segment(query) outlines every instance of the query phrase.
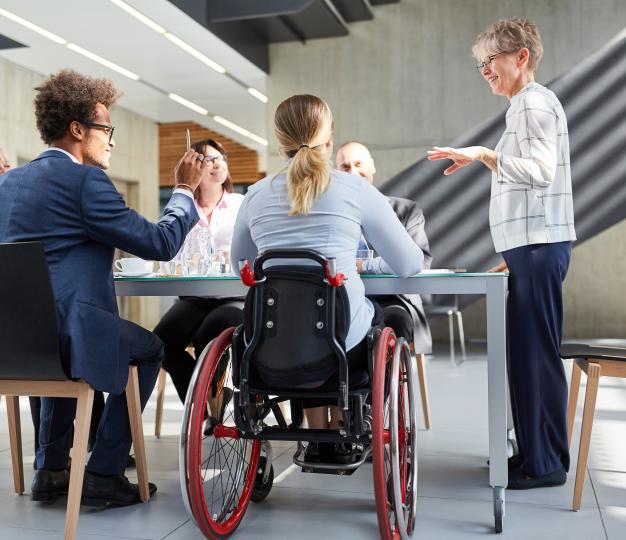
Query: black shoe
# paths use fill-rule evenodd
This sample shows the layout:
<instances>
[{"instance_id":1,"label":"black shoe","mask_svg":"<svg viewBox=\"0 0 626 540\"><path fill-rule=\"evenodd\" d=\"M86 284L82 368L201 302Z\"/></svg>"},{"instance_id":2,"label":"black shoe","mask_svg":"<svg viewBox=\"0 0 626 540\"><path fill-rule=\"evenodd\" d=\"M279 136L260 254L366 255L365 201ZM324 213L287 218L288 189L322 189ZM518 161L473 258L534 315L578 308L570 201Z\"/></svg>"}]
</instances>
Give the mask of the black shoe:
<instances>
[{"instance_id":1,"label":"black shoe","mask_svg":"<svg viewBox=\"0 0 626 540\"><path fill-rule=\"evenodd\" d=\"M126 465L126 468L136 468L136 461L135 457L131 454L129 454Z\"/></svg>"},{"instance_id":2,"label":"black shoe","mask_svg":"<svg viewBox=\"0 0 626 540\"><path fill-rule=\"evenodd\" d=\"M81 505L101 507L106 506L129 506L142 502L140 496L138 484L131 483L124 475L108 476L101 476L85 471L83 483ZM151 497L157 490L156 485L149 482L149 490Z\"/></svg>"},{"instance_id":3,"label":"black shoe","mask_svg":"<svg viewBox=\"0 0 626 540\"><path fill-rule=\"evenodd\" d=\"M513 456L508 458L507 463L508 467L508 471L511 472L517 469L522 466L523 462L523 458L519 455L521 454L517 454ZM490 464L489 458L486 463L488 467Z\"/></svg>"},{"instance_id":4,"label":"black shoe","mask_svg":"<svg viewBox=\"0 0 626 540\"><path fill-rule=\"evenodd\" d=\"M355 462L357 456L356 449L354 445L350 443L345 443L335 443L333 450L332 460L334 463L345 464L351 464Z\"/></svg>"},{"instance_id":5,"label":"black shoe","mask_svg":"<svg viewBox=\"0 0 626 540\"><path fill-rule=\"evenodd\" d=\"M203 434L205 436L211 436L215 427L218 423L223 422L223 419L226 408L231 400L233 395L233 391L227 387L222 387L222 400L221 407L219 413L219 420L212 416L207 416L204 427Z\"/></svg>"},{"instance_id":6,"label":"black shoe","mask_svg":"<svg viewBox=\"0 0 626 540\"><path fill-rule=\"evenodd\" d=\"M61 496L67 495L69 487L69 474L68 470L39 469L36 472L31 485L31 500L36 501L52 501Z\"/></svg>"},{"instance_id":7,"label":"black shoe","mask_svg":"<svg viewBox=\"0 0 626 540\"><path fill-rule=\"evenodd\" d=\"M543 476L534 478L529 476L522 466L509 474L508 489L517 490L522 490L546 487L552 487L564 485L567 479L567 474L564 468L562 467L553 472Z\"/></svg>"},{"instance_id":8,"label":"black shoe","mask_svg":"<svg viewBox=\"0 0 626 540\"><path fill-rule=\"evenodd\" d=\"M304 461L314 463L327 462L331 461L334 454L334 443L314 442L309 442L306 448L304 456Z\"/></svg>"}]
</instances>

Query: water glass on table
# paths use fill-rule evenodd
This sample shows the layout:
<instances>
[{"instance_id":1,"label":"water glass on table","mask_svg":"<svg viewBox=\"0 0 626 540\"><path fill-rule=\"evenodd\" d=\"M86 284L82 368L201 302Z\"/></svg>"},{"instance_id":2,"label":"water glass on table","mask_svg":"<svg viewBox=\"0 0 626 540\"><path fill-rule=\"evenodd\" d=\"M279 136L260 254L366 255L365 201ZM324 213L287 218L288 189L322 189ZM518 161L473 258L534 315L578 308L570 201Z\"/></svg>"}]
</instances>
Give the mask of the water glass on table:
<instances>
[{"instance_id":1,"label":"water glass on table","mask_svg":"<svg viewBox=\"0 0 626 540\"><path fill-rule=\"evenodd\" d=\"M372 259L374 254L373 250L369 249L360 249L356 251L357 270L360 274L363 270L363 265L365 261Z\"/></svg>"}]
</instances>

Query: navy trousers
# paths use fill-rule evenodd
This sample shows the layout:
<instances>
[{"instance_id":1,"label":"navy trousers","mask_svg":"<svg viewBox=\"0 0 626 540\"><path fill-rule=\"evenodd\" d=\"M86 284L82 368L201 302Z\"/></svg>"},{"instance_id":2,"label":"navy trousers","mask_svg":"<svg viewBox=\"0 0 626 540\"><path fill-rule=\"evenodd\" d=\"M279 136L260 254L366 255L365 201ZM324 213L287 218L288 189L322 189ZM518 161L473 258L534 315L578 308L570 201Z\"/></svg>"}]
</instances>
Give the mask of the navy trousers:
<instances>
[{"instance_id":1,"label":"navy trousers","mask_svg":"<svg viewBox=\"0 0 626 540\"><path fill-rule=\"evenodd\" d=\"M109 394L101 418L91 456L86 468L90 472L102 475L122 475L125 469L131 444L131 435L125 393L117 395ZM39 448L37 452L37 469L66 469L68 465L69 452L72 442L72 428L76 410L76 400L69 398L42 398L39 437ZM163 343L156 335L133 323L122 319L120 322L122 331L122 338L128 342L130 354L129 364L137 365L141 406L143 410L154 388L164 356Z\"/></svg>"},{"instance_id":2,"label":"navy trousers","mask_svg":"<svg viewBox=\"0 0 626 540\"><path fill-rule=\"evenodd\" d=\"M568 471L570 462L566 428L567 384L562 360L559 351L562 334L563 314L562 284L568 269L571 253L571 242L527 245L502 252L509 269L509 293L507 307L508 329L508 372L512 411L516 436L525 471L532 477L543 476L563 467Z\"/></svg>"}]
</instances>

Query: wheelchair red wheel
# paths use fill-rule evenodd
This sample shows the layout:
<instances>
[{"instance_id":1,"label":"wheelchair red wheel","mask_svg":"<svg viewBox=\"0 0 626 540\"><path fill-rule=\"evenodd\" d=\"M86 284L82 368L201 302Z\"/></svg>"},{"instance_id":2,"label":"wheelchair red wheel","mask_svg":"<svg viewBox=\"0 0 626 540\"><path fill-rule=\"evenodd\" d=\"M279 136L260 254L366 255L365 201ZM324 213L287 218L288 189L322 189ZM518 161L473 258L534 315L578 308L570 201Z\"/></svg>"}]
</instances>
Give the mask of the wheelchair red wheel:
<instances>
[{"instance_id":1,"label":"wheelchair red wheel","mask_svg":"<svg viewBox=\"0 0 626 540\"><path fill-rule=\"evenodd\" d=\"M417 449L416 430L417 416L415 402L415 380L414 367L406 342L402 339L397 341L391 329L387 328L381 333L376 346L374 369L374 379L372 403L372 437L374 484L380 536L384 540L406 539L412 536L414 528L417 498Z\"/></svg>"},{"instance_id":2,"label":"wheelchair red wheel","mask_svg":"<svg viewBox=\"0 0 626 540\"><path fill-rule=\"evenodd\" d=\"M217 540L229 537L240 523L247 508L256 480L260 450L260 441L241 438L234 421L233 402L232 365L230 354L233 328L224 331L204 352L201 365L198 369L193 389L187 397L186 409L189 408L188 425L183 427L183 435L188 441L186 452L186 488L190 510L197 525L207 539ZM205 423L208 403L210 416L214 418L209 429Z\"/></svg>"}]
</instances>

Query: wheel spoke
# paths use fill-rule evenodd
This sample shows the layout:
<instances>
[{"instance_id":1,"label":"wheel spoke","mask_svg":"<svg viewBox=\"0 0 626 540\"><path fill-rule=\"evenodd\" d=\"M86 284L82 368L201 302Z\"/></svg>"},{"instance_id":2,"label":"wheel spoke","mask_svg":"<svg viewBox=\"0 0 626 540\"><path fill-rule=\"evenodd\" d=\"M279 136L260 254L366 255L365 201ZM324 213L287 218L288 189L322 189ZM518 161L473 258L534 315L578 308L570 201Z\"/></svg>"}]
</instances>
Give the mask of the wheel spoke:
<instances>
[{"instance_id":1,"label":"wheel spoke","mask_svg":"<svg viewBox=\"0 0 626 540\"><path fill-rule=\"evenodd\" d=\"M240 522L250 497L255 478L260 446L259 441L240 439L234 420L234 403L223 404L224 392L235 392L232 383L232 359L228 350L233 328L223 332L207 349L199 360L199 371L195 375L190 404L186 404L187 418L183 433L187 433L186 470L190 508L196 523L207 537L225 537L231 534ZM215 432L205 437L202 432L208 404L211 416L216 417L220 430L215 438ZM220 416L222 406L224 410Z\"/></svg>"}]
</instances>

